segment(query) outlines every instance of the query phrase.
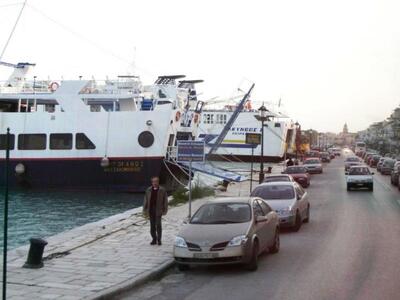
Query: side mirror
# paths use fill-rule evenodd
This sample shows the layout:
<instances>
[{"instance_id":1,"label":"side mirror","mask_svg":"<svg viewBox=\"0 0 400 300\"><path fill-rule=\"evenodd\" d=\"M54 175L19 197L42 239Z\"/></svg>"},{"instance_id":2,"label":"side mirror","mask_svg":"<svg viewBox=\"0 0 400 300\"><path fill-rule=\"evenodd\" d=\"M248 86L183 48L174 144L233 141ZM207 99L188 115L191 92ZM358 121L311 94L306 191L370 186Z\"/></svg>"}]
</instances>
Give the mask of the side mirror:
<instances>
[{"instance_id":1,"label":"side mirror","mask_svg":"<svg viewBox=\"0 0 400 300\"><path fill-rule=\"evenodd\" d=\"M265 216L257 216L256 219L256 223L259 223L268 221L268 218Z\"/></svg>"},{"instance_id":2,"label":"side mirror","mask_svg":"<svg viewBox=\"0 0 400 300\"><path fill-rule=\"evenodd\" d=\"M371 171L371 175L374 175L376 173L372 172Z\"/></svg>"},{"instance_id":3,"label":"side mirror","mask_svg":"<svg viewBox=\"0 0 400 300\"><path fill-rule=\"evenodd\" d=\"M297 199L298 201L302 199L303 198L299 195L297 195Z\"/></svg>"},{"instance_id":4,"label":"side mirror","mask_svg":"<svg viewBox=\"0 0 400 300\"><path fill-rule=\"evenodd\" d=\"M349 175L349 171L348 173L346 170L345 175Z\"/></svg>"}]
</instances>

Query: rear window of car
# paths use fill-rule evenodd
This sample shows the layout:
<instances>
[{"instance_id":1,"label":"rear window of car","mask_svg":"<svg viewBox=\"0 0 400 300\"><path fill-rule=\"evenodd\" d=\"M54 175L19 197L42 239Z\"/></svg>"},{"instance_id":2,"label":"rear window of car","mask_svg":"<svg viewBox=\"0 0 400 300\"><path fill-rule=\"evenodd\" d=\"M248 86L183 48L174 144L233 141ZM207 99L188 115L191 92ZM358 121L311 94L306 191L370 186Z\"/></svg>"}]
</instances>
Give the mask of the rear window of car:
<instances>
[{"instance_id":1,"label":"rear window of car","mask_svg":"<svg viewBox=\"0 0 400 300\"><path fill-rule=\"evenodd\" d=\"M369 175L370 173L369 169L366 167L360 167L356 168L351 168L349 172L349 175Z\"/></svg>"},{"instance_id":2,"label":"rear window of car","mask_svg":"<svg viewBox=\"0 0 400 300\"><path fill-rule=\"evenodd\" d=\"M290 180L291 179L287 176L269 176L264 179L264 182L283 182L281 181L289 182Z\"/></svg>"},{"instance_id":3,"label":"rear window of car","mask_svg":"<svg viewBox=\"0 0 400 300\"><path fill-rule=\"evenodd\" d=\"M265 200L276 200L291 199L295 198L295 194L294 189L292 185L263 185L256 187L251 194L252 197L259 197Z\"/></svg>"},{"instance_id":4,"label":"rear window of car","mask_svg":"<svg viewBox=\"0 0 400 300\"><path fill-rule=\"evenodd\" d=\"M395 161L391 159L387 159L389 160L385 160L383 163L384 166L387 167L393 167L395 163Z\"/></svg>"},{"instance_id":5,"label":"rear window of car","mask_svg":"<svg viewBox=\"0 0 400 300\"><path fill-rule=\"evenodd\" d=\"M321 162L319 160L315 159L309 159L307 160L306 161L305 159L304 164L318 164Z\"/></svg>"},{"instance_id":6,"label":"rear window of car","mask_svg":"<svg viewBox=\"0 0 400 300\"><path fill-rule=\"evenodd\" d=\"M355 162L360 160L356 157L348 157L347 159L346 157L346 162Z\"/></svg>"},{"instance_id":7,"label":"rear window of car","mask_svg":"<svg viewBox=\"0 0 400 300\"><path fill-rule=\"evenodd\" d=\"M285 171L285 173L290 174L296 174L307 173L307 169L303 167L288 167Z\"/></svg>"}]
</instances>

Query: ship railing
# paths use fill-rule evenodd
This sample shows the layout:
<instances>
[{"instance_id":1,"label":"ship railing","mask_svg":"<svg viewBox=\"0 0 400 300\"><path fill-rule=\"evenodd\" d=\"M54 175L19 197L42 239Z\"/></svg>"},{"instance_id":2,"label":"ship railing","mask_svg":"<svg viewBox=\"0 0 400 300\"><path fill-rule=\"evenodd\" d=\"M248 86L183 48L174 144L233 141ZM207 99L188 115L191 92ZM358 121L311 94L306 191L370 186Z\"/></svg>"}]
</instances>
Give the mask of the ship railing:
<instances>
[{"instance_id":1,"label":"ship railing","mask_svg":"<svg viewBox=\"0 0 400 300\"><path fill-rule=\"evenodd\" d=\"M16 94L29 93L49 93L51 92L51 88L50 86L52 81L44 80L40 80L42 81L23 81L19 82L16 84L11 83L8 81L0 81L0 93Z\"/></svg>"}]
</instances>

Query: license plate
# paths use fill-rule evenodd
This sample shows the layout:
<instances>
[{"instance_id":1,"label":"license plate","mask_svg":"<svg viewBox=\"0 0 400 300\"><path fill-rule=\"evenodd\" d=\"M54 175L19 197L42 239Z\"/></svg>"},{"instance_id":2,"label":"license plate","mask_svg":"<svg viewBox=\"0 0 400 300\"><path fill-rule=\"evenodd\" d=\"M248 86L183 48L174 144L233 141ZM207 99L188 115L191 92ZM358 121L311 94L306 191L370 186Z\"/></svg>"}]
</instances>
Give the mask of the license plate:
<instances>
[{"instance_id":1,"label":"license plate","mask_svg":"<svg viewBox=\"0 0 400 300\"><path fill-rule=\"evenodd\" d=\"M196 258L203 259L210 259L218 257L218 253L196 253L192 254L195 255L192 257Z\"/></svg>"}]
</instances>

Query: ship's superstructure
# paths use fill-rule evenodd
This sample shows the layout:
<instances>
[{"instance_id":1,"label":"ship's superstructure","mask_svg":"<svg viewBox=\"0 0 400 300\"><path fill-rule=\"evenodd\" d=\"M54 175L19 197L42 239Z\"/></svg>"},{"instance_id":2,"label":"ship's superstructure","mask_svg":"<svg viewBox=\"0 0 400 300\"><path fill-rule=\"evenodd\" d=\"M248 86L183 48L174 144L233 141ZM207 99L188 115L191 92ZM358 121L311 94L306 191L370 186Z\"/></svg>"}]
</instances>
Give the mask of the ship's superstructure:
<instances>
[{"instance_id":1,"label":"ship's superstructure","mask_svg":"<svg viewBox=\"0 0 400 300\"><path fill-rule=\"evenodd\" d=\"M199 119L198 112L191 112L189 120L187 105L191 90L179 85L178 81L185 76L160 76L153 85L143 86L139 78L132 76L120 76L114 80L97 81L93 80L82 80L41 81L36 79L28 81L23 77L13 76L0 86L0 151L1 155L0 166L4 166L4 153L6 146L6 130L10 127L11 137L11 159L10 178L11 184L33 187L98 188L143 191L152 175L159 175L165 185L173 184L165 166L168 148L175 145L178 139L189 139L196 136L197 123L191 120ZM2 177L4 172L0 172L0 179L3 183Z\"/></svg>"}]
</instances>

